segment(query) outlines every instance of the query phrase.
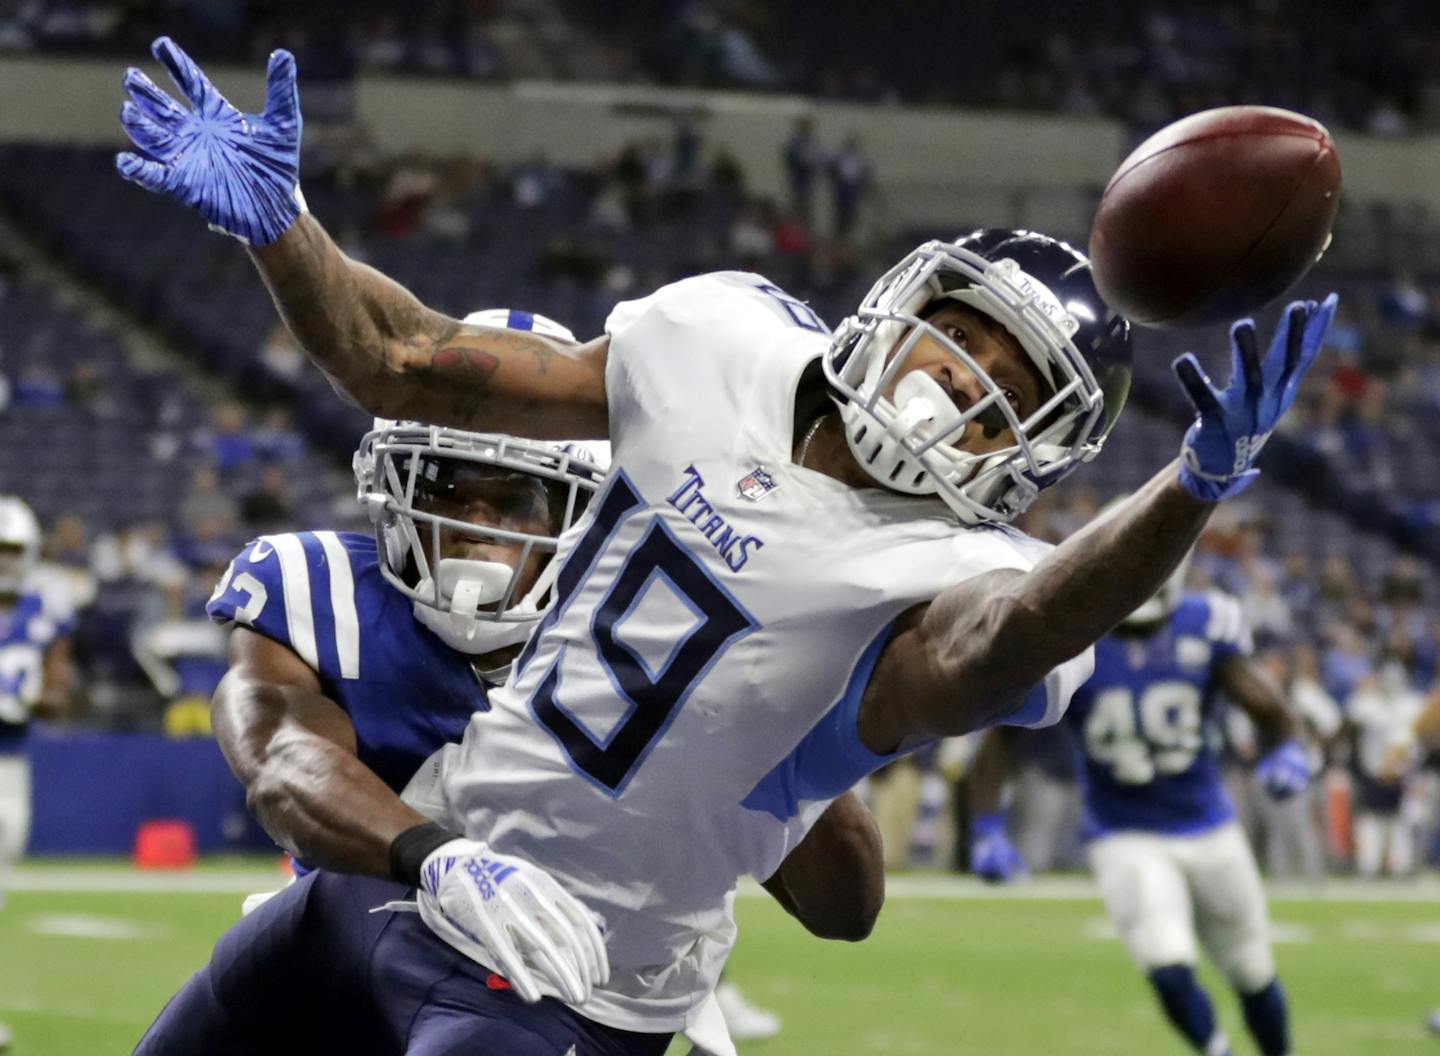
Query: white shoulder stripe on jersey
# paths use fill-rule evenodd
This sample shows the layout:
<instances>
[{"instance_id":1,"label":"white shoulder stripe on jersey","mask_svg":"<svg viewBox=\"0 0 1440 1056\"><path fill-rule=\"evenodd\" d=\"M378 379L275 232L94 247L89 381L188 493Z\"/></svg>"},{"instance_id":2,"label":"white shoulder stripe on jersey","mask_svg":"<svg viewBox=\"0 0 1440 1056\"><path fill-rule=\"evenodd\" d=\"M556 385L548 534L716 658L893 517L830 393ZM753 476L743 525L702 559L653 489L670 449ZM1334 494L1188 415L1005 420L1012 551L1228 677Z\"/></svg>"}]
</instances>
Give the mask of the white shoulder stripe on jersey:
<instances>
[{"instance_id":1,"label":"white shoulder stripe on jersey","mask_svg":"<svg viewBox=\"0 0 1440 1056\"><path fill-rule=\"evenodd\" d=\"M274 548L280 562L281 576L284 589L287 629L292 649L314 670L319 671L319 664L311 602L311 589L307 558L301 539L297 535L286 534L264 537Z\"/></svg>"},{"instance_id":2,"label":"white shoulder stripe on jersey","mask_svg":"<svg viewBox=\"0 0 1440 1056\"><path fill-rule=\"evenodd\" d=\"M360 666L359 625L355 599L354 579L348 553L334 531L318 531L313 534L320 542L326 556L329 572L330 603L334 620L337 652L341 677L349 679L358 679Z\"/></svg>"}]
</instances>

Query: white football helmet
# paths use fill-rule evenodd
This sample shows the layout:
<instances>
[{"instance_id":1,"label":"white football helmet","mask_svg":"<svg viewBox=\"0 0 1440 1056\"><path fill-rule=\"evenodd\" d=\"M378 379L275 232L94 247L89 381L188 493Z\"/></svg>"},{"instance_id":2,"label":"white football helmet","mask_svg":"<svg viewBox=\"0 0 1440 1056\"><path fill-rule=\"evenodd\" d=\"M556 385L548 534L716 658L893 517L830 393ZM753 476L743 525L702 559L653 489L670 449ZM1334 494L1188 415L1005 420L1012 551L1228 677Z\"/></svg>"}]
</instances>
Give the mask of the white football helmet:
<instances>
[{"instance_id":1,"label":"white football helmet","mask_svg":"<svg viewBox=\"0 0 1440 1056\"><path fill-rule=\"evenodd\" d=\"M593 459L597 453L579 444L550 443L415 423L378 420L362 440L353 462L360 500L375 530L382 572L390 583L413 601L415 617L453 649L479 656L524 641L549 604L557 568L548 560L533 586L521 597L517 597L521 574L534 552L554 554L560 536L580 517L606 474L606 467ZM529 475L545 482L551 516L549 529L542 533L515 532L442 516L425 510L426 501L444 494L460 473L479 467ZM520 544L521 554L514 568L502 562L439 556L442 528L481 542Z\"/></svg>"},{"instance_id":2,"label":"white football helmet","mask_svg":"<svg viewBox=\"0 0 1440 1056\"><path fill-rule=\"evenodd\" d=\"M38 520L28 505L19 496L0 496L0 595L10 596L18 593L38 562L41 544L41 532Z\"/></svg>"},{"instance_id":3,"label":"white football helmet","mask_svg":"<svg viewBox=\"0 0 1440 1056\"><path fill-rule=\"evenodd\" d=\"M919 246L878 280L855 314L841 324L824 359L825 374L840 405L850 447L858 462L883 486L907 494L938 494L964 523L1008 522L1028 507L1038 493L1097 455L1124 402L1130 383L1129 324L1107 308L1095 290L1086 257L1063 242L1026 230L981 230L954 242L934 241ZM923 318L928 307L949 298L995 319L1017 340L1050 391L1038 409L1022 422L997 382L957 343ZM940 343L974 374L985 393L962 413L939 383L920 370L904 370L909 354L924 336ZM1016 442L995 452L974 455L956 446L968 423L979 418L992 423L1001 418ZM893 400L885 393L898 378Z\"/></svg>"},{"instance_id":4,"label":"white football helmet","mask_svg":"<svg viewBox=\"0 0 1440 1056\"><path fill-rule=\"evenodd\" d=\"M392 585L413 600L415 618L453 648L477 657L524 641L547 608L558 568L549 560L525 596L516 597L520 576L533 552L554 553L560 535L579 518L609 468L609 445L602 442L551 443L421 424L377 419L353 458L359 498L374 526L383 574ZM445 489L465 467L487 467L536 477L547 484L553 531L536 534L513 532L438 516L417 506ZM472 540L521 544L521 556L514 568L499 562L439 557L440 531L447 527ZM576 340L571 330L542 315L502 308L472 312L464 318L467 323L531 331L571 343Z\"/></svg>"}]
</instances>

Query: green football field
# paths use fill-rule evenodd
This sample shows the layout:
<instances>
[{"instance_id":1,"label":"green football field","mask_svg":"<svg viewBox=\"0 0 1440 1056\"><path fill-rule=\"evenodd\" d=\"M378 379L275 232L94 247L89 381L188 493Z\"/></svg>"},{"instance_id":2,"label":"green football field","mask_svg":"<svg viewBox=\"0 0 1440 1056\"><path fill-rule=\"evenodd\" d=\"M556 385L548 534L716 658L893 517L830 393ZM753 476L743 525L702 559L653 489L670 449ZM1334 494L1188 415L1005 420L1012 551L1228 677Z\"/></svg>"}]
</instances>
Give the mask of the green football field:
<instances>
[{"instance_id":1,"label":"green football field","mask_svg":"<svg viewBox=\"0 0 1440 1056\"><path fill-rule=\"evenodd\" d=\"M785 1017L782 1036L741 1050L757 1056L889 1056L974 1053L986 1056L1098 1056L1125 1053L1183 1056L1187 1051L1167 1030L1084 881L1044 882L1004 895L949 877L892 878L888 902L874 936L857 946L810 939L762 895L743 891L739 904L741 935L731 970L753 999ZM0 1016L17 1034L16 1056L98 1056L126 1053L165 998L207 955L214 938L236 918L240 892L273 886L274 870L229 862L183 874L139 874L120 867L33 865L20 870L0 921ZM1440 1003L1440 891L1433 885L1396 889L1344 887L1273 898L1281 970L1292 997L1298 1056L1440 1054L1440 1040L1423 1032L1426 1007ZM1244 1034L1232 999L1216 991L1237 1055L1255 1051Z\"/></svg>"}]
</instances>

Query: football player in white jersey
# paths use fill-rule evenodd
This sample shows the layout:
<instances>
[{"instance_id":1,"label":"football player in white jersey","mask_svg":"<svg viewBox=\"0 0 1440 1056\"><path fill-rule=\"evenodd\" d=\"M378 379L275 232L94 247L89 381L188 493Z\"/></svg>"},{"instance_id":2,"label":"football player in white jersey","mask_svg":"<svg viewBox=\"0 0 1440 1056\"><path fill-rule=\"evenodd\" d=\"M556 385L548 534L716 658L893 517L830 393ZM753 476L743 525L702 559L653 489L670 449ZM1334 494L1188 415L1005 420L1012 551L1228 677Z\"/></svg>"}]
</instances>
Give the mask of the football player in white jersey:
<instances>
[{"instance_id":1,"label":"football player in white jersey","mask_svg":"<svg viewBox=\"0 0 1440 1056\"><path fill-rule=\"evenodd\" d=\"M735 272L698 276L615 308L602 337L573 348L533 335L466 325L424 306L400 285L345 257L304 206L298 183L299 114L293 56L273 54L265 112L241 116L171 40L154 48L192 105L183 107L133 68L121 120L139 151L116 159L123 177L199 209L212 225L243 240L298 342L342 391L378 415L549 437L609 437L615 461L605 489L561 544L557 598L484 715L413 780L406 797L435 822L398 834L390 851L397 881L416 885L462 830L478 846L463 868L479 873L492 850L536 862L603 919L611 976L576 1008L590 1025L576 1052L660 1053L709 995L734 939L733 898L738 876L769 877L831 799L901 750L996 724L1053 725L1091 669L1091 645L1161 587L1219 503L1254 479L1253 462L1321 346L1336 302L1291 304L1263 357L1250 321L1234 327L1232 381L1217 391L1189 355L1175 369L1197 413L1174 461L1113 515L1050 551L1007 525L1039 492L1098 454L1129 389L1129 326L1099 300L1082 253L1032 231L992 231L922 245L885 274L834 335L811 311L760 276ZM553 1026L541 1004L496 1011L445 993L448 1013L418 1051L456 1051L482 1027L510 1052L550 1052L520 1035Z\"/></svg>"},{"instance_id":2,"label":"football player in white jersey","mask_svg":"<svg viewBox=\"0 0 1440 1056\"><path fill-rule=\"evenodd\" d=\"M33 715L61 712L70 681L69 636L74 616L60 598L33 588L31 577L41 550L40 526L29 506L19 496L0 496L0 905L3 905L5 872L24 853L31 814L31 788L24 741ZM10 1031L0 1023L0 1050L11 1044Z\"/></svg>"},{"instance_id":3,"label":"football player in white jersey","mask_svg":"<svg viewBox=\"0 0 1440 1056\"><path fill-rule=\"evenodd\" d=\"M430 753L461 737L471 715L488 707L487 689L503 682L520 644L542 615L554 574L547 560L558 535L585 509L609 463L605 444L553 444L382 420L362 441L354 460L359 497L375 524L375 534L315 532L263 536L247 546L222 576L207 609L212 619L231 627L231 668L211 704L217 738L266 830L296 857L297 873L325 870L385 876L394 833L423 820L399 800L399 790ZM169 1004L138 1050L181 1037L208 1049L203 1022L224 1020L227 1042L265 1050L308 1044L304 1025L331 999L342 1004L360 983L326 953L316 965L318 901L339 882L353 895L359 885L323 874L308 882L310 892L288 896L290 912L233 928L208 966ZM767 885L818 936L854 938L869 932L883 887L877 833L854 793L839 798ZM529 913L544 943L547 929L568 929L567 919L546 920L547 906L570 897L518 860L526 876L508 880L508 914ZM497 309L471 313L467 320L574 340L566 327L529 312ZM722 1029L734 1023L717 987L717 1008L689 1031L700 1051L718 1056L734 1052ZM499 973L522 993L537 994L545 975L533 975L520 949L500 949ZM518 897L521 882L548 891L534 902ZM246 899L247 914L275 896L270 892ZM224 1007L215 1004L216 978L226 979ZM236 1014L241 1009L264 1009L255 1017ZM564 960L552 947L545 959Z\"/></svg>"}]
</instances>

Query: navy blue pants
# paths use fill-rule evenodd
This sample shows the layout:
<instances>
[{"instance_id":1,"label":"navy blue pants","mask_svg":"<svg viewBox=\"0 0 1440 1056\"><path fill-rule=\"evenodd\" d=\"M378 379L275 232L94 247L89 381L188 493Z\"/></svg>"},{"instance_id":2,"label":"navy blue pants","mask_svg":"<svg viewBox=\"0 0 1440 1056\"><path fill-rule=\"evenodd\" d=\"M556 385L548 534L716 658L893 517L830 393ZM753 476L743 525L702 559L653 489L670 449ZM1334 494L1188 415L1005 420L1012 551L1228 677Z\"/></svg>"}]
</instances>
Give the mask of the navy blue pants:
<instances>
[{"instance_id":1,"label":"navy blue pants","mask_svg":"<svg viewBox=\"0 0 1440 1056\"><path fill-rule=\"evenodd\" d=\"M222 935L209 961L169 1002L134 1050L140 1056L313 1056L317 1053L514 1056L663 1056L672 1035L627 1032L592 1022L552 998L528 1005L490 972L447 946L413 913L368 912L386 901L411 897L414 891L394 882L316 872L285 889Z\"/></svg>"}]
</instances>

